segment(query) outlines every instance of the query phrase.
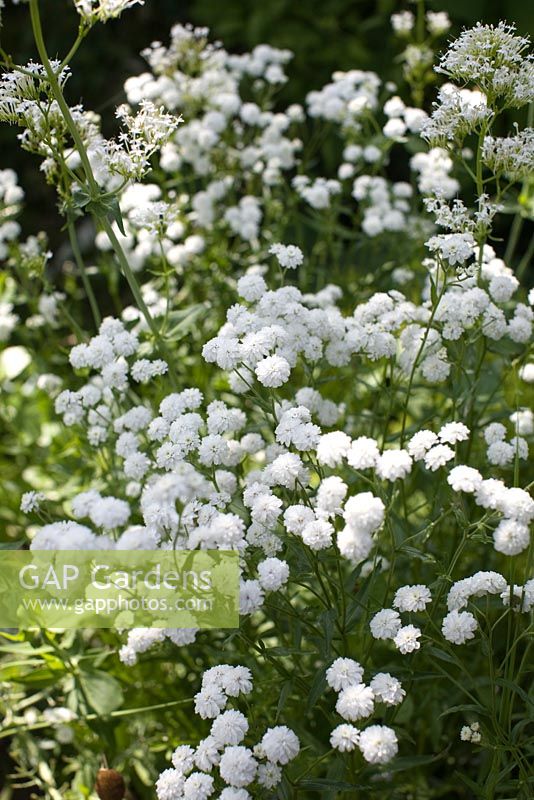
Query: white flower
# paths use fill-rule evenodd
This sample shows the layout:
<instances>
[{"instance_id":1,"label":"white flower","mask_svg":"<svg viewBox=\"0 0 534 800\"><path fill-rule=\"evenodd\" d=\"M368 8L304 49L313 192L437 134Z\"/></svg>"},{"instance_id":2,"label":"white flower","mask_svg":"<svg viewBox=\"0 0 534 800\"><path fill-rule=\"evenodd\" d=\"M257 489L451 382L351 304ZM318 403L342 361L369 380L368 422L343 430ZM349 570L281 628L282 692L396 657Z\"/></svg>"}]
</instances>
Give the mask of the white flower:
<instances>
[{"instance_id":1,"label":"white flower","mask_svg":"<svg viewBox=\"0 0 534 800\"><path fill-rule=\"evenodd\" d=\"M489 462L494 465L501 466L506 466L514 461L516 454L516 450L512 444L504 441L496 441L489 445L487 452L487 457Z\"/></svg>"},{"instance_id":2,"label":"white flower","mask_svg":"<svg viewBox=\"0 0 534 800\"><path fill-rule=\"evenodd\" d=\"M448 475L447 481L454 491L461 491L469 493L473 493L479 489L482 483L482 477L479 471L473 468L464 465L460 465L453 468Z\"/></svg>"},{"instance_id":3,"label":"white flower","mask_svg":"<svg viewBox=\"0 0 534 800\"><path fill-rule=\"evenodd\" d=\"M345 719L351 722L367 717L373 712L374 706L374 695L371 688L362 683L358 683L347 687L340 692L336 705L336 711Z\"/></svg>"},{"instance_id":4,"label":"white flower","mask_svg":"<svg viewBox=\"0 0 534 800\"><path fill-rule=\"evenodd\" d=\"M421 644L418 640L421 635L420 629L410 624L400 628L393 639L395 645L402 654L407 654L419 649Z\"/></svg>"},{"instance_id":5,"label":"white flower","mask_svg":"<svg viewBox=\"0 0 534 800\"><path fill-rule=\"evenodd\" d=\"M493 534L494 544L495 550L509 556L517 555L522 552L528 547L530 540L530 535L528 526L516 519L503 519L496 528Z\"/></svg>"},{"instance_id":6,"label":"white flower","mask_svg":"<svg viewBox=\"0 0 534 800\"><path fill-rule=\"evenodd\" d=\"M299 247L292 245L273 244L268 251L277 257L279 265L284 269L294 269L303 263L304 259L303 254Z\"/></svg>"},{"instance_id":7,"label":"white flower","mask_svg":"<svg viewBox=\"0 0 534 800\"><path fill-rule=\"evenodd\" d=\"M144 4L144 0L74 0L76 9L81 16L91 21L97 19L104 22L120 16L123 11L137 4Z\"/></svg>"},{"instance_id":8,"label":"white flower","mask_svg":"<svg viewBox=\"0 0 534 800\"><path fill-rule=\"evenodd\" d=\"M357 528L347 524L337 535L337 544L341 555L350 560L353 564L357 564L366 559L371 551L373 546L373 540L371 535L363 529Z\"/></svg>"},{"instance_id":9,"label":"white flower","mask_svg":"<svg viewBox=\"0 0 534 800\"><path fill-rule=\"evenodd\" d=\"M467 440L470 432L468 427L462 423L452 422L443 426L440 430L438 435L441 442L449 444L455 444L458 442Z\"/></svg>"},{"instance_id":10,"label":"white flower","mask_svg":"<svg viewBox=\"0 0 534 800\"><path fill-rule=\"evenodd\" d=\"M376 466L376 472L379 478L390 481L394 481L398 479L403 479L411 472L412 466L412 460L409 454L404 450L386 450L379 456Z\"/></svg>"},{"instance_id":11,"label":"white flower","mask_svg":"<svg viewBox=\"0 0 534 800\"><path fill-rule=\"evenodd\" d=\"M149 361L148 359L141 359L134 362L131 368L131 377L137 382L144 383L150 380L152 377L165 374L168 370L168 364L162 360Z\"/></svg>"},{"instance_id":12,"label":"white flower","mask_svg":"<svg viewBox=\"0 0 534 800\"><path fill-rule=\"evenodd\" d=\"M374 694L376 700L392 706L397 705L402 702L406 693L402 688L401 683L394 677L387 673L378 673L371 681L370 686Z\"/></svg>"},{"instance_id":13,"label":"white flower","mask_svg":"<svg viewBox=\"0 0 534 800\"><path fill-rule=\"evenodd\" d=\"M259 300L264 295L267 290L267 284L261 275L252 273L245 275L238 280L237 287L239 295L249 302L253 302Z\"/></svg>"},{"instance_id":14,"label":"white flower","mask_svg":"<svg viewBox=\"0 0 534 800\"><path fill-rule=\"evenodd\" d=\"M446 11L435 12L431 11L427 11L425 17L426 15L427 26L430 33L435 36L441 35L449 30L451 26L451 22Z\"/></svg>"},{"instance_id":15,"label":"white flower","mask_svg":"<svg viewBox=\"0 0 534 800\"><path fill-rule=\"evenodd\" d=\"M316 519L313 510L307 506L301 505L295 505L293 506L288 506L284 513L284 524L288 532L301 535L306 525Z\"/></svg>"},{"instance_id":16,"label":"white flower","mask_svg":"<svg viewBox=\"0 0 534 800\"><path fill-rule=\"evenodd\" d=\"M281 486L287 489L295 489L299 483L304 486L308 483L309 477L307 470L304 467L301 458L297 455L293 453L284 453L276 457L266 469L264 473L264 480L273 486Z\"/></svg>"},{"instance_id":17,"label":"white flower","mask_svg":"<svg viewBox=\"0 0 534 800\"><path fill-rule=\"evenodd\" d=\"M218 765L220 761L220 754L218 745L213 738L209 736L200 741L197 747L194 758L195 764L197 768L204 772L210 772L213 768L213 767Z\"/></svg>"},{"instance_id":18,"label":"white flower","mask_svg":"<svg viewBox=\"0 0 534 800\"><path fill-rule=\"evenodd\" d=\"M349 465L358 470L374 467L379 457L378 445L376 440L363 436L353 440L346 457Z\"/></svg>"},{"instance_id":19,"label":"white flower","mask_svg":"<svg viewBox=\"0 0 534 800\"><path fill-rule=\"evenodd\" d=\"M265 764L260 764L258 768L257 781L259 785L268 789L272 789L279 784L282 778L282 770L278 765L268 760Z\"/></svg>"},{"instance_id":20,"label":"white flower","mask_svg":"<svg viewBox=\"0 0 534 800\"><path fill-rule=\"evenodd\" d=\"M285 358L275 355L265 357L256 365L255 372L259 382L266 387L271 388L276 388L281 386L288 380L291 370L289 363Z\"/></svg>"},{"instance_id":21,"label":"white flower","mask_svg":"<svg viewBox=\"0 0 534 800\"><path fill-rule=\"evenodd\" d=\"M348 490L348 486L336 474L322 480L317 490L316 499L316 507L321 514L325 513L329 516L342 514L342 504Z\"/></svg>"},{"instance_id":22,"label":"white flower","mask_svg":"<svg viewBox=\"0 0 534 800\"><path fill-rule=\"evenodd\" d=\"M251 614L263 606L264 598L264 591L259 581L255 580L241 580L240 585L239 606L240 614L245 615Z\"/></svg>"},{"instance_id":23,"label":"white flower","mask_svg":"<svg viewBox=\"0 0 534 800\"><path fill-rule=\"evenodd\" d=\"M360 733L359 747L365 760L369 763L376 764L383 764L388 762L394 758L398 751L398 744L396 734L391 728L381 725L372 725Z\"/></svg>"},{"instance_id":24,"label":"white flower","mask_svg":"<svg viewBox=\"0 0 534 800\"><path fill-rule=\"evenodd\" d=\"M392 609L383 609L374 615L370 622L370 629L372 634L375 639L394 639L401 627L401 622L399 613Z\"/></svg>"},{"instance_id":25,"label":"white flower","mask_svg":"<svg viewBox=\"0 0 534 800\"><path fill-rule=\"evenodd\" d=\"M166 769L160 774L156 783L156 793L159 800L182 800L183 796L183 790L185 779L182 773L175 769Z\"/></svg>"},{"instance_id":26,"label":"white flower","mask_svg":"<svg viewBox=\"0 0 534 800\"><path fill-rule=\"evenodd\" d=\"M343 516L348 525L366 534L374 533L383 524L385 513L385 508L384 504L380 498L376 497L370 492L363 492L351 497L346 501Z\"/></svg>"},{"instance_id":27,"label":"white flower","mask_svg":"<svg viewBox=\"0 0 534 800\"><path fill-rule=\"evenodd\" d=\"M460 733L460 739L463 741L468 741L474 743L479 743L481 740L480 725L476 722L468 726L462 726Z\"/></svg>"},{"instance_id":28,"label":"white flower","mask_svg":"<svg viewBox=\"0 0 534 800\"><path fill-rule=\"evenodd\" d=\"M444 638L450 642L458 645L464 643L468 640L474 638L474 633L478 626L476 619L470 612L464 611L459 611L455 609L447 614L442 623L442 631Z\"/></svg>"},{"instance_id":29,"label":"white flower","mask_svg":"<svg viewBox=\"0 0 534 800\"><path fill-rule=\"evenodd\" d=\"M196 694L194 698L195 704L195 712L203 719L213 719L217 717L225 707L227 702L227 697L220 689L213 685L202 688L200 692Z\"/></svg>"},{"instance_id":30,"label":"white flower","mask_svg":"<svg viewBox=\"0 0 534 800\"><path fill-rule=\"evenodd\" d=\"M277 591L286 584L289 577L289 567L286 561L273 557L263 561L258 564L258 576L259 582L263 590L267 592Z\"/></svg>"},{"instance_id":31,"label":"white flower","mask_svg":"<svg viewBox=\"0 0 534 800\"><path fill-rule=\"evenodd\" d=\"M183 800L206 800L213 794L214 778L203 773L195 772L190 775L185 781L183 787Z\"/></svg>"},{"instance_id":32,"label":"white flower","mask_svg":"<svg viewBox=\"0 0 534 800\"><path fill-rule=\"evenodd\" d=\"M534 361L529 363L525 364L520 368L519 372L519 376L524 382L529 383L534 383Z\"/></svg>"},{"instance_id":33,"label":"white flower","mask_svg":"<svg viewBox=\"0 0 534 800\"><path fill-rule=\"evenodd\" d=\"M251 796L247 790L243 788L225 787L222 791L218 796L218 800L251 800Z\"/></svg>"},{"instance_id":34,"label":"white flower","mask_svg":"<svg viewBox=\"0 0 534 800\"><path fill-rule=\"evenodd\" d=\"M300 748L300 743L298 738L295 733L286 726L277 726L267 730L261 741L261 746L267 758L272 762L283 765L287 764L298 755Z\"/></svg>"},{"instance_id":35,"label":"white flower","mask_svg":"<svg viewBox=\"0 0 534 800\"><path fill-rule=\"evenodd\" d=\"M317 458L319 463L331 467L335 467L340 465L351 447L351 440L349 436L341 431L335 431L321 436L317 448Z\"/></svg>"},{"instance_id":36,"label":"white flower","mask_svg":"<svg viewBox=\"0 0 534 800\"><path fill-rule=\"evenodd\" d=\"M130 514L130 508L127 502L111 497L100 497L92 504L89 512L89 516L92 522L98 527L109 529L124 525L128 521Z\"/></svg>"},{"instance_id":37,"label":"white flower","mask_svg":"<svg viewBox=\"0 0 534 800\"><path fill-rule=\"evenodd\" d=\"M391 16L391 21L394 32L401 36L404 36L410 33L414 26L415 22L415 18L412 12L405 10Z\"/></svg>"},{"instance_id":38,"label":"white flower","mask_svg":"<svg viewBox=\"0 0 534 800\"><path fill-rule=\"evenodd\" d=\"M231 745L237 745L241 743L247 733L249 726L247 719L242 713L236 710L228 710L219 715L214 721L211 728L210 735L215 743L220 747Z\"/></svg>"},{"instance_id":39,"label":"white flower","mask_svg":"<svg viewBox=\"0 0 534 800\"><path fill-rule=\"evenodd\" d=\"M487 444L491 445L497 442L500 442L504 440L506 435L506 427L501 423L495 422L486 426L484 430L484 438Z\"/></svg>"},{"instance_id":40,"label":"white flower","mask_svg":"<svg viewBox=\"0 0 534 800\"><path fill-rule=\"evenodd\" d=\"M426 468L435 471L446 464L449 461L454 458L455 454L453 450L446 445L436 445L427 452L424 458L424 463Z\"/></svg>"},{"instance_id":41,"label":"white flower","mask_svg":"<svg viewBox=\"0 0 534 800\"><path fill-rule=\"evenodd\" d=\"M495 507L506 517L514 518L526 524L534 519L534 501L526 491L517 487L504 489L506 490L497 494Z\"/></svg>"},{"instance_id":42,"label":"white flower","mask_svg":"<svg viewBox=\"0 0 534 800\"><path fill-rule=\"evenodd\" d=\"M451 233L449 234L441 234L431 237L425 244L432 252L436 252L452 266L463 263L474 255L475 241L471 233Z\"/></svg>"},{"instance_id":43,"label":"white flower","mask_svg":"<svg viewBox=\"0 0 534 800\"><path fill-rule=\"evenodd\" d=\"M330 743L333 748L338 750L341 752L351 752L357 748L359 741L360 731L350 724L342 723L333 730L330 737Z\"/></svg>"},{"instance_id":44,"label":"white flower","mask_svg":"<svg viewBox=\"0 0 534 800\"><path fill-rule=\"evenodd\" d=\"M171 758L174 768L186 775L192 771L194 767L194 756L195 752L191 746L183 745L176 748Z\"/></svg>"},{"instance_id":45,"label":"white flower","mask_svg":"<svg viewBox=\"0 0 534 800\"><path fill-rule=\"evenodd\" d=\"M334 529L331 523L321 519L316 519L306 524L301 533L301 537L304 543L313 550L317 551L325 549L331 546Z\"/></svg>"},{"instance_id":46,"label":"white flower","mask_svg":"<svg viewBox=\"0 0 534 800\"><path fill-rule=\"evenodd\" d=\"M30 491L22 495L20 503L20 510L24 513L28 513L39 510L41 502L45 499L45 495L42 492Z\"/></svg>"},{"instance_id":47,"label":"white flower","mask_svg":"<svg viewBox=\"0 0 534 800\"><path fill-rule=\"evenodd\" d=\"M329 686L336 691L340 691L352 685L361 683L364 670L359 663L352 659L339 657L332 664L326 671L326 679Z\"/></svg>"},{"instance_id":48,"label":"white flower","mask_svg":"<svg viewBox=\"0 0 534 800\"><path fill-rule=\"evenodd\" d=\"M409 441L407 445L407 451L416 461L421 460L424 458L428 450L436 444L438 440L438 436L431 431L425 430L421 430L416 433Z\"/></svg>"},{"instance_id":49,"label":"white flower","mask_svg":"<svg viewBox=\"0 0 534 800\"><path fill-rule=\"evenodd\" d=\"M416 585L409 585L401 587L397 590L394 598L393 605L401 612L407 611L411 612L416 611L423 611L428 603L430 603L432 599L430 591L426 585L420 584Z\"/></svg>"},{"instance_id":50,"label":"white flower","mask_svg":"<svg viewBox=\"0 0 534 800\"><path fill-rule=\"evenodd\" d=\"M257 771L257 763L251 750L243 746L231 746L226 748L221 757L219 765L220 775L227 784L237 787L243 787L248 785L253 782Z\"/></svg>"}]
</instances>

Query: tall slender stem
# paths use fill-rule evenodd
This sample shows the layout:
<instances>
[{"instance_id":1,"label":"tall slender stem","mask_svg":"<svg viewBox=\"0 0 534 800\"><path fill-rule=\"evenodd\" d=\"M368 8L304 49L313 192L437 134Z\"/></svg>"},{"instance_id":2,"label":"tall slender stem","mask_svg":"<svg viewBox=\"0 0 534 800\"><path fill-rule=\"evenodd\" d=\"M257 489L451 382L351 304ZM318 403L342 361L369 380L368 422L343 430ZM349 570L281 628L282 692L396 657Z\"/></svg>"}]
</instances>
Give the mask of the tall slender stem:
<instances>
[{"instance_id":1,"label":"tall slender stem","mask_svg":"<svg viewBox=\"0 0 534 800\"><path fill-rule=\"evenodd\" d=\"M80 250L75 226L71 219L68 219L67 226L70 242L76 264L80 273L86 294L88 298L95 324L97 328L101 325L101 316L97 301L95 296L89 279L84 261Z\"/></svg>"},{"instance_id":2,"label":"tall slender stem","mask_svg":"<svg viewBox=\"0 0 534 800\"><path fill-rule=\"evenodd\" d=\"M80 158L92 201L98 208L98 202L104 194L96 181L84 143L69 107L66 102L56 74L50 62L44 40L41 23L38 0L30 0L30 12L33 32L36 45L53 93L63 116ZM105 213L100 214L93 212L109 238L118 260L122 271L128 283L139 309L143 315L149 328L154 336L158 348L168 364L170 376L174 384L176 381L175 372L159 330L142 297L140 288L131 269L123 249L115 233L108 217Z\"/></svg>"}]
</instances>

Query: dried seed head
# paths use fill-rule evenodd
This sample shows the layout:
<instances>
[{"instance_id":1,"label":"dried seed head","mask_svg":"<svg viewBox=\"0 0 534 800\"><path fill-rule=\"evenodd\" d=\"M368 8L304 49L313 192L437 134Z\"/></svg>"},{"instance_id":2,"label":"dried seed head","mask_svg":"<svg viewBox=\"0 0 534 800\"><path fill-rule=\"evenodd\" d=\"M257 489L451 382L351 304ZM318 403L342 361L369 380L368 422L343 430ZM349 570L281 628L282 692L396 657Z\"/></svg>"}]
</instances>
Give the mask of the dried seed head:
<instances>
[{"instance_id":1,"label":"dried seed head","mask_svg":"<svg viewBox=\"0 0 534 800\"><path fill-rule=\"evenodd\" d=\"M125 783L122 775L116 769L105 769L103 768L98 771L95 786L96 791L100 800L123 800L125 793Z\"/></svg>"}]
</instances>

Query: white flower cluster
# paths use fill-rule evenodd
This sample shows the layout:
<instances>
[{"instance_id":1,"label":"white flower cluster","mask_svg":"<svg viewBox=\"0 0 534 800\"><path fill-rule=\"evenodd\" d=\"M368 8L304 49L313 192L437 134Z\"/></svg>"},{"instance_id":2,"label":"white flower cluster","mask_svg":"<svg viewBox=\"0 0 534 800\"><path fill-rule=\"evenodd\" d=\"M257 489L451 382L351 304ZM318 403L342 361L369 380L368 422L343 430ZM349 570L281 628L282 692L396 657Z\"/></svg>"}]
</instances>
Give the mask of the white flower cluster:
<instances>
[{"instance_id":1,"label":"white flower cluster","mask_svg":"<svg viewBox=\"0 0 534 800\"><path fill-rule=\"evenodd\" d=\"M253 686L251 672L247 667L222 664L207 670L203 675L201 690L195 697L195 712L203 719L213 719L210 732L196 747L181 744L172 755L173 767L162 772L156 783L156 793L159 800L206 800L217 791L217 796L223 800L252 800L258 791L274 789L282 780L282 768L299 755L300 743L294 732L284 725L269 728L257 744L250 746L243 745L249 729L249 722L243 713L234 709L225 710L229 701L252 692Z\"/></svg>"},{"instance_id":2,"label":"white flower cluster","mask_svg":"<svg viewBox=\"0 0 534 800\"><path fill-rule=\"evenodd\" d=\"M341 184L336 180L332 179L318 178L313 181L305 175L298 175L292 180L292 185L300 196L313 208L317 210L321 210L329 207L333 198L341 192Z\"/></svg>"},{"instance_id":3,"label":"white flower cluster","mask_svg":"<svg viewBox=\"0 0 534 800\"><path fill-rule=\"evenodd\" d=\"M507 433L506 426L499 422L495 422L486 426L483 433L487 448L486 455L490 464L502 467L513 464L517 458L525 460L528 459L528 443L522 436L514 436L509 442L505 441Z\"/></svg>"},{"instance_id":4,"label":"white flower cluster","mask_svg":"<svg viewBox=\"0 0 534 800\"><path fill-rule=\"evenodd\" d=\"M508 585L506 580L501 574L491 571L480 571L469 577L455 582L449 591L447 599L447 605L449 612L443 620L442 627L444 638L458 646L473 638L478 627L477 621L473 613L464 610L472 600L486 596L498 595L505 606L510 604L511 598L518 610L528 613L534 605L534 578L527 581L524 586L514 585L513 589Z\"/></svg>"},{"instance_id":5,"label":"white flower cluster","mask_svg":"<svg viewBox=\"0 0 534 800\"><path fill-rule=\"evenodd\" d=\"M8 255L9 249L8 243L16 240L21 230L20 225L14 218L19 211L21 202L24 197L24 191L18 184L18 179L16 173L11 169L0 170L0 260L6 259ZM2 318L7 317L8 311L4 310L0 314ZM0 331L4 324L9 324L7 323L0 323ZM0 333L0 340L4 338Z\"/></svg>"},{"instance_id":6,"label":"white flower cluster","mask_svg":"<svg viewBox=\"0 0 534 800\"><path fill-rule=\"evenodd\" d=\"M534 128L527 128L513 136L498 138L490 136L485 136L482 155L484 162L495 174L503 174L513 180L520 180L531 174L534 169Z\"/></svg>"},{"instance_id":7,"label":"white flower cluster","mask_svg":"<svg viewBox=\"0 0 534 800\"><path fill-rule=\"evenodd\" d=\"M439 468L443 466L455 457L455 451L450 447L469 438L469 429L462 423L452 422L443 426L437 434L425 429L419 431L408 441L407 450L414 461L423 461L426 468L434 472Z\"/></svg>"},{"instance_id":8,"label":"white flower cluster","mask_svg":"<svg viewBox=\"0 0 534 800\"><path fill-rule=\"evenodd\" d=\"M144 0L74 0L75 7L83 20L92 24L96 21L106 22L111 19L119 17L123 11L137 4L144 5Z\"/></svg>"},{"instance_id":9,"label":"white flower cluster","mask_svg":"<svg viewBox=\"0 0 534 800\"><path fill-rule=\"evenodd\" d=\"M525 550L529 546L530 538L529 525L534 518L534 501L526 490L516 487L508 488L502 481L492 478L484 480L479 471L471 467L463 465L453 467L446 480L454 491L471 494L475 503L489 512L499 512L503 517L493 533L494 546L497 551L509 556L517 555Z\"/></svg>"},{"instance_id":10,"label":"white flower cluster","mask_svg":"<svg viewBox=\"0 0 534 800\"><path fill-rule=\"evenodd\" d=\"M116 115L124 129L118 141L107 141L106 164L111 173L117 173L125 178L134 179L140 179L150 166L150 157L160 149L171 136L181 122L181 118L165 112L163 106L156 106L151 100L141 100L138 111L134 114L127 104L120 105L116 111Z\"/></svg>"},{"instance_id":11,"label":"white flower cluster","mask_svg":"<svg viewBox=\"0 0 534 800\"><path fill-rule=\"evenodd\" d=\"M477 84L487 96L499 99L512 106L519 107L531 101L534 84L534 65L527 52L530 42L528 38L515 35L515 26L501 22L496 26L478 23L472 28L464 31L450 45L447 51L442 57L436 70L452 78L462 84L470 83Z\"/></svg>"},{"instance_id":12,"label":"white flower cluster","mask_svg":"<svg viewBox=\"0 0 534 800\"><path fill-rule=\"evenodd\" d=\"M407 182L398 182L389 186L387 180L381 176L361 175L353 183L352 195L360 204L363 208L362 231L372 238L385 231L397 232L407 229L411 205L409 201L412 196L412 187Z\"/></svg>"},{"instance_id":13,"label":"white flower cluster","mask_svg":"<svg viewBox=\"0 0 534 800\"><path fill-rule=\"evenodd\" d=\"M460 736L461 741L465 741L470 742L476 744L480 743L482 738L480 731L480 724L477 722L475 722L470 725L461 727Z\"/></svg>"},{"instance_id":14,"label":"white flower cluster","mask_svg":"<svg viewBox=\"0 0 534 800\"><path fill-rule=\"evenodd\" d=\"M42 492L32 491L28 491L22 495L20 503L20 508L23 513L30 513L39 510L42 502L45 500L45 496Z\"/></svg>"},{"instance_id":15,"label":"white flower cluster","mask_svg":"<svg viewBox=\"0 0 534 800\"><path fill-rule=\"evenodd\" d=\"M422 137L430 142L432 146L461 145L466 137L473 132L478 132L483 124L487 124L492 116L492 110L488 105L486 96L478 90L470 90L466 88L459 88L453 84L447 83L440 88L432 116L423 123L421 130Z\"/></svg>"},{"instance_id":16,"label":"white flower cluster","mask_svg":"<svg viewBox=\"0 0 534 800\"><path fill-rule=\"evenodd\" d=\"M227 312L227 322L216 337L204 345L203 354L205 359L232 373L230 379L233 391L246 391L256 377L263 386L276 389L289 381L294 367L301 360L314 364L326 363L335 367L347 366L354 355L364 355L372 361L395 357L402 372L409 376L415 365L426 380L436 384L446 379L451 369L444 340L455 341L465 334L471 336L474 326L490 339L497 340L507 336L514 342L524 343L531 337L534 314L528 306L518 303L513 309L513 316L508 320L499 304L508 303L517 286L509 269L496 257L492 248L485 246L481 278L489 283L489 291L477 286L474 279L467 279L445 291L434 313L432 327L426 332L430 314L426 303L418 306L408 301L400 292L376 293L367 301L356 306L352 316L344 317L336 307L333 294L321 302L319 296L303 295L295 286L268 291L265 280L255 271L239 280L238 291L250 305L236 304ZM293 268L302 262L303 256L299 248L277 244L271 248L283 268Z\"/></svg>"},{"instance_id":17,"label":"white flower cluster","mask_svg":"<svg viewBox=\"0 0 534 800\"><path fill-rule=\"evenodd\" d=\"M411 624L403 625L399 612L423 612L432 599L430 591L425 585L414 585L400 587L395 595L393 604L397 610L386 608L381 610L374 615L370 622L371 635L376 639L385 640L392 640L397 650L403 655L408 654L420 649L421 629Z\"/></svg>"},{"instance_id":18,"label":"white flower cluster","mask_svg":"<svg viewBox=\"0 0 534 800\"><path fill-rule=\"evenodd\" d=\"M180 647L191 644L196 641L197 629L189 628L134 628L129 631L126 644L121 647L119 651L119 658L126 666L132 666L136 664L139 655L146 652L155 646L162 643L167 640Z\"/></svg>"},{"instance_id":19,"label":"white flower cluster","mask_svg":"<svg viewBox=\"0 0 534 800\"><path fill-rule=\"evenodd\" d=\"M375 704L382 704L389 707L399 705L403 701L405 693L399 681L388 673L377 673L372 679L369 685L364 684L362 680L364 671L360 664L352 659L339 656L326 671L327 684L338 693L336 710L347 722L339 725L331 732L330 741L332 747L342 752L349 752L359 749L367 762L373 764L384 764L392 760L397 753L398 747L396 734L390 727L374 724L360 730L350 723L369 718L375 712Z\"/></svg>"},{"instance_id":20,"label":"white flower cluster","mask_svg":"<svg viewBox=\"0 0 534 800\"><path fill-rule=\"evenodd\" d=\"M312 91L307 95L306 100L309 115L313 118L319 118L340 123L346 128L359 128L359 120L366 112L375 110L379 107L378 95L382 82L376 73L357 70L351 70L346 72L339 71L334 73L332 82L326 85L319 91Z\"/></svg>"},{"instance_id":21,"label":"white flower cluster","mask_svg":"<svg viewBox=\"0 0 534 800\"><path fill-rule=\"evenodd\" d=\"M162 201L162 189L154 183L143 183L131 182L121 195L121 210L123 219L124 233L113 222L113 230L123 249L132 270L137 273L144 267L148 259L158 257L163 253L168 263L178 272L205 250L205 241L199 234L184 236L186 227L181 214L179 203L170 204ZM154 318L165 312L166 303L164 299L156 296L149 282L142 285L143 297ZM98 249L104 252L112 251L111 241L103 230L96 234L95 242ZM171 275L169 290L172 290L173 284Z\"/></svg>"}]
</instances>

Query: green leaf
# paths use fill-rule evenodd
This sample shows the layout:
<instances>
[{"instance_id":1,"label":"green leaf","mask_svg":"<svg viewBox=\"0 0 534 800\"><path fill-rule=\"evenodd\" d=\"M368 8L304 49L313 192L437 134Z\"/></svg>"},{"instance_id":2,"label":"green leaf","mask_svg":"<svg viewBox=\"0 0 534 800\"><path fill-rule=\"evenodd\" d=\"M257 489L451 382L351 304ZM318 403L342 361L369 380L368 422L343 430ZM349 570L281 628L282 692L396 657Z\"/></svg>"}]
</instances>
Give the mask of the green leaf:
<instances>
[{"instance_id":1,"label":"green leaf","mask_svg":"<svg viewBox=\"0 0 534 800\"><path fill-rule=\"evenodd\" d=\"M315 705L326 689L326 682L325 669L321 666L315 675L310 688L307 703L307 710L310 711Z\"/></svg>"},{"instance_id":2,"label":"green leaf","mask_svg":"<svg viewBox=\"0 0 534 800\"><path fill-rule=\"evenodd\" d=\"M21 539L8 542L4 542L0 543L0 550L19 550L24 545L25 541L24 539Z\"/></svg>"},{"instance_id":3,"label":"green leaf","mask_svg":"<svg viewBox=\"0 0 534 800\"><path fill-rule=\"evenodd\" d=\"M427 563L436 563L436 558L430 553L422 551L407 545L404 545L398 548L399 552Z\"/></svg>"},{"instance_id":4,"label":"green leaf","mask_svg":"<svg viewBox=\"0 0 534 800\"><path fill-rule=\"evenodd\" d=\"M455 772L453 776L460 780L474 792L474 797L486 797L485 788L481 785L477 784L466 776L465 774L459 772Z\"/></svg>"},{"instance_id":5,"label":"green leaf","mask_svg":"<svg viewBox=\"0 0 534 800\"><path fill-rule=\"evenodd\" d=\"M432 646L427 648L427 652L440 660L457 665L457 661L450 655L444 651L436 647Z\"/></svg>"},{"instance_id":6,"label":"green leaf","mask_svg":"<svg viewBox=\"0 0 534 800\"><path fill-rule=\"evenodd\" d=\"M279 698L275 717L275 721L278 722L278 721L293 687L293 679L284 682L281 689Z\"/></svg>"},{"instance_id":7,"label":"green leaf","mask_svg":"<svg viewBox=\"0 0 534 800\"><path fill-rule=\"evenodd\" d=\"M126 236L126 232L124 227L124 223L119 203L116 197L112 197L106 204L106 207L108 214L114 222L115 221L120 232L124 236Z\"/></svg>"},{"instance_id":8,"label":"green leaf","mask_svg":"<svg viewBox=\"0 0 534 800\"><path fill-rule=\"evenodd\" d=\"M511 681L503 678L497 678L494 682L498 685L509 689L516 694L523 700L526 705L530 705L534 706L534 700L522 689L517 685Z\"/></svg>"},{"instance_id":9,"label":"green leaf","mask_svg":"<svg viewBox=\"0 0 534 800\"><path fill-rule=\"evenodd\" d=\"M365 785L358 785L345 782L326 779L312 779L308 780L303 780L298 783L299 787L314 790L334 790L342 792L352 791L356 789L363 790L367 790L372 787Z\"/></svg>"},{"instance_id":10,"label":"green leaf","mask_svg":"<svg viewBox=\"0 0 534 800\"><path fill-rule=\"evenodd\" d=\"M451 714L458 712L472 712L478 715L491 716L490 714L484 707L477 704L460 704L462 705L457 705L450 708L440 714L438 718L442 718Z\"/></svg>"},{"instance_id":11,"label":"green leaf","mask_svg":"<svg viewBox=\"0 0 534 800\"><path fill-rule=\"evenodd\" d=\"M0 681L19 683L34 688L44 688L56 684L66 671L64 667L55 668L48 666L31 666L26 669L21 665L8 665L0 671Z\"/></svg>"},{"instance_id":12,"label":"green leaf","mask_svg":"<svg viewBox=\"0 0 534 800\"><path fill-rule=\"evenodd\" d=\"M107 715L121 706L124 698L121 684L112 676L102 671L85 671L80 674L79 679L80 685L87 700L90 705L98 714Z\"/></svg>"},{"instance_id":13,"label":"green leaf","mask_svg":"<svg viewBox=\"0 0 534 800\"><path fill-rule=\"evenodd\" d=\"M207 305L203 303L198 303L176 312L169 315L169 320L173 326L166 332L166 338L174 342L181 340L191 329L200 317L206 314L207 310Z\"/></svg>"},{"instance_id":14,"label":"green leaf","mask_svg":"<svg viewBox=\"0 0 534 800\"><path fill-rule=\"evenodd\" d=\"M391 765L388 765L388 772L393 773L412 769L435 762L443 758L447 753L443 752L435 755L419 755L396 758Z\"/></svg>"},{"instance_id":15,"label":"green leaf","mask_svg":"<svg viewBox=\"0 0 534 800\"><path fill-rule=\"evenodd\" d=\"M326 658L330 657L332 639L334 634L337 611L334 607L323 612L319 616L318 621L324 633L324 638L321 644L321 654Z\"/></svg>"}]
</instances>

